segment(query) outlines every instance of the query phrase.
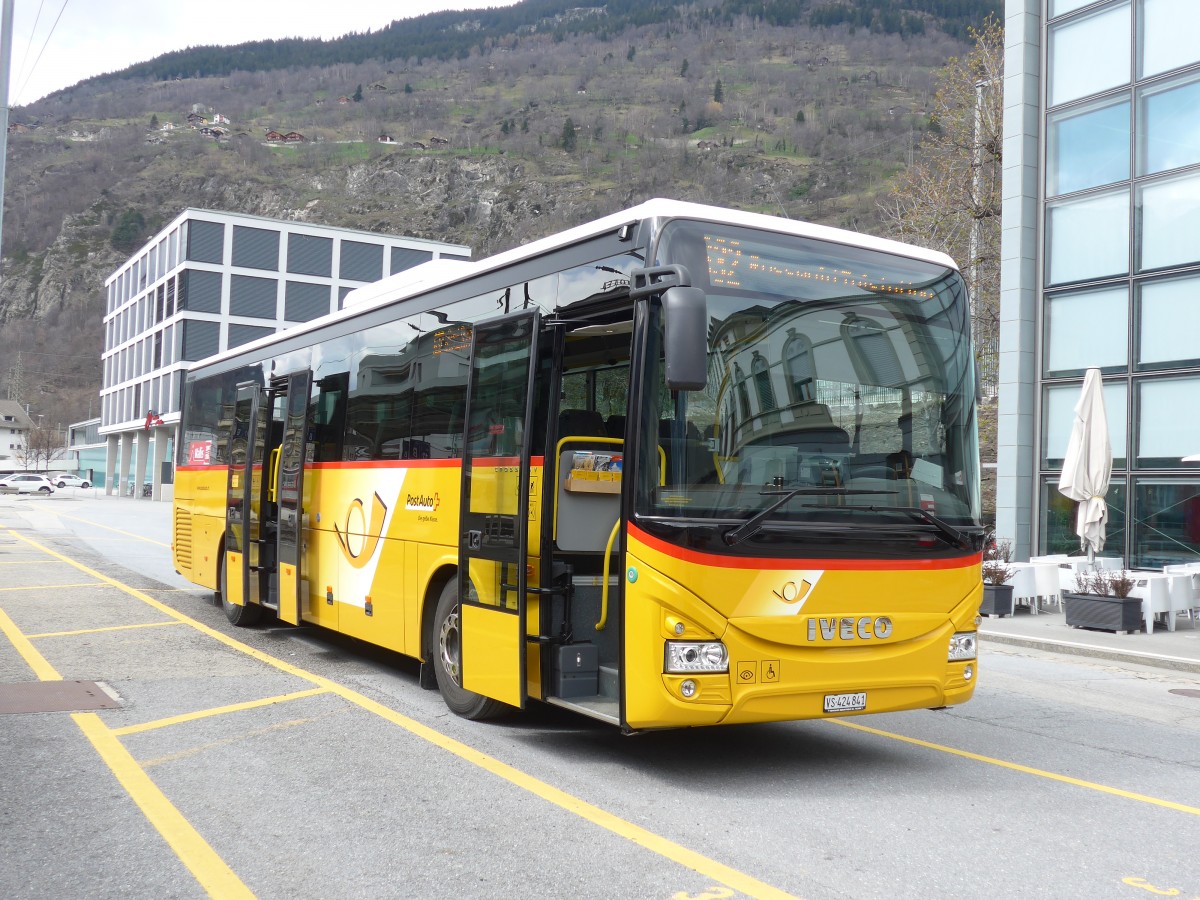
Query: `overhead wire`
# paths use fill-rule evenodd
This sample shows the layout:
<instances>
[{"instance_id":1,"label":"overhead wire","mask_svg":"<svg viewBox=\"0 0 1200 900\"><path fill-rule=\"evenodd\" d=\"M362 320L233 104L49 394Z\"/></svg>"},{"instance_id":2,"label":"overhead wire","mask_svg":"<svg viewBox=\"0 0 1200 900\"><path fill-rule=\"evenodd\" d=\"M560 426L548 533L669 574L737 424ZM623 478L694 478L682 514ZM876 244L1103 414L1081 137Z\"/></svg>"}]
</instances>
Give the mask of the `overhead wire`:
<instances>
[{"instance_id":1,"label":"overhead wire","mask_svg":"<svg viewBox=\"0 0 1200 900\"><path fill-rule=\"evenodd\" d=\"M40 49L37 56L29 70L14 96L14 101L9 103L10 107L18 105L15 101L20 99L22 93L28 85L30 79L36 70L39 62L59 23L70 0L63 0L63 4ZM33 30L36 30L37 23L40 19L42 6L40 6ZM34 31L30 31L30 44L32 44ZM44 7L44 0L41 1ZM29 59L27 54L26 61Z\"/></svg>"}]
</instances>

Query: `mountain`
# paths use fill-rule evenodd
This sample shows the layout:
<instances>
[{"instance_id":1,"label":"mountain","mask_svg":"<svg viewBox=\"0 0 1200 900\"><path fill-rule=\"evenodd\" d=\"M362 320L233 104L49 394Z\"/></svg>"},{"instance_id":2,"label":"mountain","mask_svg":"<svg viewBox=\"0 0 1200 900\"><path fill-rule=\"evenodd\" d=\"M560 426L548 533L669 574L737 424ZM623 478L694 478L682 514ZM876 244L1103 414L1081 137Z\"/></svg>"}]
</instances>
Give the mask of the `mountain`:
<instances>
[{"instance_id":1,"label":"mountain","mask_svg":"<svg viewBox=\"0 0 1200 900\"><path fill-rule=\"evenodd\" d=\"M603 6L573 7L560 0L526 0L506 9L434 14L333 41L283 40L172 52L119 73L93 78L11 113L0 287L0 392L64 423L88 416L98 393L105 278L162 225L186 207L212 208L459 242L485 256L657 195L707 202L881 233L876 204L894 175L909 163L927 123L936 70L967 49L967 29L1000 8L998 0L739 0L663 3L656 0L612 0ZM269 141L269 133L300 135L292 142Z\"/></svg>"}]
</instances>

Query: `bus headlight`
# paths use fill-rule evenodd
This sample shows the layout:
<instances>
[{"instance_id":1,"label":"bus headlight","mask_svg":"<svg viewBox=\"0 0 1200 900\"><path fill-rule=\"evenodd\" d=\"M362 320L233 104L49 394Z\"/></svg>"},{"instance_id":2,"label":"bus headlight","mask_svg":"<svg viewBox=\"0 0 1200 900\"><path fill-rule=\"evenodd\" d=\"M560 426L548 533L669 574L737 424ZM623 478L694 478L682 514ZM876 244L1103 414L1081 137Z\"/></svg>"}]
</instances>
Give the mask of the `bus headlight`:
<instances>
[{"instance_id":1,"label":"bus headlight","mask_svg":"<svg viewBox=\"0 0 1200 900\"><path fill-rule=\"evenodd\" d=\"M948 661L974 660L977 656L977 634L973 632L960 632L952 635L949 646Z\"/></svg>"},{"instance_id":2,"label":"bus headlight","mask_svg":"<svg viewBox=\"0 0 1200 900\"><path fill-rule=\"evenodd\" d=\"M720 672L728 672L728 651L722 642L684 642L668 641L666 645L665 666L665 673Z\"/></svg>"}]
</instances>

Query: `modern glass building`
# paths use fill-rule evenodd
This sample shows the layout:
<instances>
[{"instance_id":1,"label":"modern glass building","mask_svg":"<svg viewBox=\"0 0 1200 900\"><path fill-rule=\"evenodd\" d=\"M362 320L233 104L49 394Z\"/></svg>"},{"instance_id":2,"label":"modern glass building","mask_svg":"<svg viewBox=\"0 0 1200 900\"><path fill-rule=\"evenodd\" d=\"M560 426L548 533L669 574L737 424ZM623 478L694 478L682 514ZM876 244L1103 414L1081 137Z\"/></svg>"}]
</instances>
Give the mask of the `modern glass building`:
<instances>
[{"instance_id":1,"label":"modern glass building","mask_svg":"<svg viewBox=\"0 0 1200 900\"><path fill-rule=\"evenodd\" d=\"M187 209L157 234L105 281L107 296L99 436L107 442L104 484L109 491L148 484L151 497L162 498L162 484L171 482L172 445L178 428L181 375L193 362L339 309L350 290L436 258L469 259L471 251L465 246L209 210Z\"/></svg>"},{"instance_id":2,"label":"modern glass building","mask_svg":"<svg viewBox=\"0 0 1200 900\"><path fill-rule=\"evenodd\" d=\"M1200 557L1200 463L1185 459L1200 452L1200 105L1200 3L1195 0L1006 0L1005 119L997 498L997 534L1013 540L1017 554L1078 551L1072 505L1056 489L1085 368L1101 369L1114 458L1106 555L1122 555L1131 568L1150 568Z\"/></svg>"}]
</instances>

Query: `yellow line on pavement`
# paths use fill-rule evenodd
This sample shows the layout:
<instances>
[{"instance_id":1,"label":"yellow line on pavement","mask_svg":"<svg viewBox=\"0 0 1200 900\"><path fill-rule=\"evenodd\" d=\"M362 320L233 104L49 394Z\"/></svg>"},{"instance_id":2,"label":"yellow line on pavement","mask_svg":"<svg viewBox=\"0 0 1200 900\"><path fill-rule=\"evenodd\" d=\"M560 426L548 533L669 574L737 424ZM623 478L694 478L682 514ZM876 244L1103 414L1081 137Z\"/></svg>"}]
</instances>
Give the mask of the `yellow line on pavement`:
<instances>
[{"instance_id":1,"label":"yellow line on pavement","mask_svg":"<svg viewBox=\"0 0 1200 900\"><path fill-rule=\"evenodd\" d=\"M327 689L322 686L310 689L267 698L198 711L139 724L113 729L113 733L119 736L144 732L161 728L234 712L243 711L327 693ZM185 624L181 622L172 624Z\"/></svg>"},{"instance_id":2,"label":"yellow line on pavement","mask_svg":"<svg viewBox=\"0 0 1200 900\"><path fill-rule=\"evenodd\" d=\"M74 713L72 717L130 796L203 888L214 898L250 897L254 895L162 792L95 713Z\"/></svg>"},{"instance_id":3,"label":"yellow line on pavement","mask_svg":"<svg viewBox=\"0 0 1200 900\"><path fill-rule=\"evenodd\" d=\"M829 720L848 728L992 765L1136 801L1200 816L1200 808L1190 806L1071 777L926 741L895 733L889 732L841 719Z\"/></svg>"},{"instance_id":4,"label":"yellow line on pavement","mask_svg":"<svg viewBox=\"0 0 1200 900\"><path fill-rule=\"evenodd\" d=\"M94 582L87 583L61 584L46 585L46 584L6 587L0 588L0 592L13 592L35 590L50 590L70 588L91 587L100 586Z\"/></svg>"},{"instance_id":5,"label":"yellow line on pavement","mask_svg":"<svg viewBox=\"0 0 1200 900\"><path fill-rule=\"evenodd\" d=\"M93 713L73 713L72 718L125 789L167 843L204 889L213 897L250 897L254 896L188 821L171 803L128 753L110 729ZM4 611L0 608L0 628L41 681L62 681L62 676L29 642Z\"/></svg>"},{"instance_id":6,"label":"yellow line on pavement","mask_svg":"<svg viewBox=\"0 0 1200 900\"><path fill-rule=\"evenodd\" d=\"M511 784L671 861L718 881L724 885L750 897L782 900L792 895L623 819L414 720L343 685L290 664L224 634L167 606L144 592L119 582L21 535L16 535L20 540L72 565L86 574L98 578L227 646L272 667L313 684L504 780Z\"/></svg>"},{"instance_id":7,"label":"yellow line on pavement","mask_svg":"<svg viewBox=\"0 0 1200 900\"><path fill-rule=\"evenodd\" d=\"M80 522L97 528L101 528L106 530L165 548L169 548L170 544L152 540L140 535L80 517L62 513L58 513L59 518L65 518Z\"/></svg>"},{"instance_id":8,"label":"yellow line on pavement","mask_svg":"<svg viewBox=\"0 0 1200 900\"><path fill-rule=\"evenodd\" d=\"M175 626L183 624L177 621L144 623L67 631L30 634L26 635L30 640L47 638L84 635L145 628L168 626Z\"/></svg>"},{"instance_id":9,"label":"yellow line on pavement","mask_svg":"<svg viewBox=\"0 0 1200 900\"><path fill-rule=\"evenodd\" d=\"M41 681L60 681L62 677L31 643L4 611L0 608L0 629Z\"/></svg>"}]
</instances>

